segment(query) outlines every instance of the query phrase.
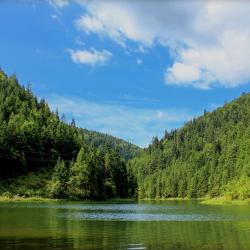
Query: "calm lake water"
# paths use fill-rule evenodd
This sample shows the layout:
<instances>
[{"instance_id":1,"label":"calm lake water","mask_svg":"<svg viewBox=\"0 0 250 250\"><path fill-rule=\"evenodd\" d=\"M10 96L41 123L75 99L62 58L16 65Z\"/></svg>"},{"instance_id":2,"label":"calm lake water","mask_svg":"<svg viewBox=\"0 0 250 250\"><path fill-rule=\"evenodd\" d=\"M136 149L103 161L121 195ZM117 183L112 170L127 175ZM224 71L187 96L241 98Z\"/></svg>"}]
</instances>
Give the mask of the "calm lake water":
<instances>
[{"instance_id":1,"label":"calm lake water","mask_svg":"<svg viewBox=\"0 0 250 250\"><path fill-rule=\"evenodd\" d=\"M160 202L125 202L107 203L63 202L41 203L0 203L0 249L18 249L22 250L37 249L41 250L52 249L124 249L229 249L250 249L250 206L217 206L201 205L197 202L191 201L162 201Z\"/></svg>"}]
</instances>

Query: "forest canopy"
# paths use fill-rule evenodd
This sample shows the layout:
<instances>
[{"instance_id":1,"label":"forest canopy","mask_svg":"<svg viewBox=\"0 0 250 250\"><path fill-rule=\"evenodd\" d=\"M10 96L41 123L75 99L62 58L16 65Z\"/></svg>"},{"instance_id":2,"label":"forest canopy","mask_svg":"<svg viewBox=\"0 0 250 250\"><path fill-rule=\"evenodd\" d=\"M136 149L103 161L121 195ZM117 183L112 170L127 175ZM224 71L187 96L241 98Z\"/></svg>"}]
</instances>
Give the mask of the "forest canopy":
<instances>
[{"instance_id":1,"label":"forest canopy","mask_svg":"<svg viewBox=\"0 0 250 250\"><path fill-rule=\"evenodd\" d=\"M45 100L36 98L33 94L30 86L22 87L15 76L8 77L4 72L0 71L0 193L4 194L26 196L40 196L54 198L87 199L95 199L135 197L142 199L151 199L177 197L184 198L192 198L215 197L224 195L231 199L245 199L250 197L250 94L243 93L241 97L212 112L205 111L203 115L188 122L181 128L166 132L163 138L154 137L149 147L142 150L138 147L123 140L101 133L77 127L74 120L69 124L59 117L59 113L51 110Z\"/></svg>"},{"instance_id":2,"label":"forest canopy","mask_svg":"<svg viewBox=\"0 0 250 250\"><path fill-rule=\"evenodd\" d=\"M244 199L250 197L250 94L243 93L241 97L212 112L205 111L203 116L196 118L185 124L182 128L166 132L162 139L154 137L150 146L129 162L128 167L135 177L138 185L138 194L139 198L149 198L153 199L158 198L181 197L195 198L208 197L215 197L225 195L230 198L237 198Z\"/></svg>"},{"instance_id":3,"label":"forest canopy","mask_svg":"<svg viewBox=\"0 0 250 250\"><path fill-rule=\"evenodd\" d=\"M55 198L66 198L64 197L99 199L113 197L127 197L127 180L126 161L134 156L140 149L136 146L115 137L77 127L74 120L70 123L64 122L65 119L61 119L58 112L52 112L44 99L39 100L33 94L30 86L24 87L19 84L16 76L12 76L8 77L3 71L0 71L0 180L2 184L2 192L9 191L19 195L38 195L47 196Z\"/></svg>"}]
</instances>

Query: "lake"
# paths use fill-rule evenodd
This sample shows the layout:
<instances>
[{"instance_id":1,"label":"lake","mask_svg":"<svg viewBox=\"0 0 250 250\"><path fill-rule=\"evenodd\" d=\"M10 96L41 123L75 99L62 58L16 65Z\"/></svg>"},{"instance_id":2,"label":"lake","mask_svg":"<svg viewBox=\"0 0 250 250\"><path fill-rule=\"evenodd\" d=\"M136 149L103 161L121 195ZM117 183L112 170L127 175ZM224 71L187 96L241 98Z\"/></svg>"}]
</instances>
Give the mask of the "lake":
<instances>
[{"instance_id":1,"label":"lake","mask_svg":"<svg viewBox=\"0 0 250 250\"><path fill-rule=\"evenodd\" d=\"M147 201L140 202L123 201L119 202L50 202L46 203L24 202L0 202L0 250L11 249L25 250L34 249L110 249L199 249L250 249L250 207L246 205L238 206L202 205L195 201Z\"/></svg>"}]
</instances>

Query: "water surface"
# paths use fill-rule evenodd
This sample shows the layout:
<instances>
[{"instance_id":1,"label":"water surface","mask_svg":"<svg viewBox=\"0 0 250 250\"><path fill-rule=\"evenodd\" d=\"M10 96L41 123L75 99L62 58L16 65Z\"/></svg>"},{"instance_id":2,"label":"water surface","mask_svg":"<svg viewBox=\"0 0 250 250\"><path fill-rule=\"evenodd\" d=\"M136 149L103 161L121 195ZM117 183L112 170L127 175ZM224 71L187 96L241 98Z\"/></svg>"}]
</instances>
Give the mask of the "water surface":
<instances>
[{"instance_id":1,"label":"water surface","mask_svg":"<svg viewBox=\"0 0 250 250\"><path fill-rule=\"evenodd\" d=\"M76 202L24 203L0 203L0 249L18 249L22 250L37 249L131 249L226 249L250 249L250 207L246 205L240 206L221 206L202 205L194 201L161 201L157 202L118 202L114 203L96 202Z\"/></svg>"}]
</instances>

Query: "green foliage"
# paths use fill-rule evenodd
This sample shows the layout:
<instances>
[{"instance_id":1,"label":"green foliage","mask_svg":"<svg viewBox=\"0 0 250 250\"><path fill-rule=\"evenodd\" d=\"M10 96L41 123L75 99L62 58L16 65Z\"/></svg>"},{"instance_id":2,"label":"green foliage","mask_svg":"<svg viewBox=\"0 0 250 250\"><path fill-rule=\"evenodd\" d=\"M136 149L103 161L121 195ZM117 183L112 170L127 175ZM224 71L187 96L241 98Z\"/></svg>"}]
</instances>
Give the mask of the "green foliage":
<instances>
[{"instance_id":1,"label":"green foliage","mask_svg":"<svg viewBox=\"0 0 250 250\"><path fill-rule=\"evenodd\" d=\"M8 191L21 196L48 196L54 198L68 198L66 197L99 199L113 197L127 197L127 173L124 161L130 159L139 152L139 148L120 139L104 134L83 129L77 127L74 119L70 124L66 123L65 115L60 119L57 111L53 113L44 99L38 100L33 94L29 85L27 88L20 86L15 76L8 77L0 69L0 188L1 193Z\"/></svg>"},{"instance_id":2,"label":"green foliage","mask_svg":"<svg viewBox=\"0 0 250 250\"><path fill-rule=\"evenodd\" d=\"M248 179L250 176L250 94L243 94L241 97L228 104L212 112L205 112L203 116L195 118L180 129L169 132L165 132L164 139L153 138L151 145L128 163L129 169L128 176L132 175L136 178L138 187L134 187L134 192L138 191L139 198L152 198L185 197L194 198L223 196L226 192L229 193L235 198L244 199L249 196L249 186Z\"/></svg>"},{"instance_id":3,"label":"green foliage","mask_svg":"<svg viewBox=\"0 0 250 250\"><path fill-rule=\"evenodd\" d=\"M226 184L224 194L226 197L230 197L227 199L246 199L250 198L250 177L246 176L242 176L238 179L234 179L228 183Z\"/></svg>"},{"instance_id":4,"label":"green foliage","mask_svg":"<svg viewBox=\"0 0 250 250\"><path fill-rule=\"evenodd\" d=\"M111 198L118 197L123 198L127 197L127 173L124 161L121 158L115 151L109 151L102 153L98 150L94 150L93 148L90 150L82 147L79 152L76 161L71 164L70 169L70 175L68 183L68 188L70 197L77 198L82 198L87 199L91 198L96 199Z\"/></svg>"},{"instance_id":5,"label":"green foliage","mask_svg":"<svg viewBox=\"0 0 250 250\"><path fill-rule=\"evenodd\" d=\"M132 144L121 139L111 136L112 135L103 134L99 132L86 130L87 129L80 129L81 131L84 135L84 140L85 144L89 145L92 147L97 148L104 151L111 148L115 149L119 154L123 158L127 161L131 159L137 155L140 151L139 147Z\"/></svg>"},{"instance_id":6,"label":"green foliage","mask_svg":"<svg viewBox=\"0 0 250 250\"><path fill-rule=\"evenodd\" d=\"M1 196L11 199L13 198L13 194L8 191L1 194L3 195Z\"/></svg>"},{"instance_id":7,"label":"green foliage","mask_svg":"<svg viewBox=\"0 0 250 250\"><path fill-rule=\"evenodd\" d=\"M12 195L16 195L22 197L35 197L41 196L46 197L48 193L47 190L47 184L51 177L51 171L47 171L49 172L31 173L10 179L2 180L1 179L0 186L0 195L2 195L6 192L10 192Z\"/></svg>"},{"instance_id":8,"label":"green foliage","mask_svg":"<svg viewBox=\"0 0 250 250\"><path fill-rule=\"evenodd\" d=\"M93 195L92 192L94 188L94 182L92 182L92 174L93 172L92 165L89 161L89 159L84 149L85 148L81 148L79 152L75 163L73 164L72 165L70 169L69 188L71 196L75 197L84 198L89 198Z\"/></svg>"},{"instance_id":9,"label":"green foliage","mask_svg":"<svg viewBox=\"0 0 250 250\"><path fill-rule=\"evenodd\" d=\"M66 166L64 161L59 158L58 159L58 160L54 168L54 169L51 180L49 182L47 186L48 192L48 196L51 198L64 198L67 194L67 188L68 174L68 170Z\"/></svg>"}]
</instances>

